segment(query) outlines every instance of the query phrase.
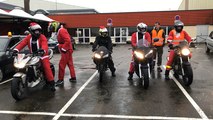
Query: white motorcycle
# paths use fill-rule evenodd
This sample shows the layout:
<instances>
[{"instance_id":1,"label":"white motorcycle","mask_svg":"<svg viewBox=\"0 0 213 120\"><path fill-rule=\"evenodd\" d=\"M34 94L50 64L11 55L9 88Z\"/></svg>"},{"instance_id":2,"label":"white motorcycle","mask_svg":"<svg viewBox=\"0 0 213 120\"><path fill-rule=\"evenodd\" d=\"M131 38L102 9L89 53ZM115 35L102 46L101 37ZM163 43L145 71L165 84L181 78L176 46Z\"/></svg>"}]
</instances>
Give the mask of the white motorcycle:
<instances>
[{"instance_id":1,"label":"white motorcycle","mask_svg":"<svg viewBox=\"0 0 213 120\"><path fill-rule=\"evenodd\" d=\"M45 86L47 81L44 75L44 70L42 66L41 59L41 54L37 53L35 54L17 54L14 59L14 65L16 69L17 67L17 73L14 74L11 85L11 93L14 99L19 100L20 100L26 97L28 92L28 91L32 90L32 91L39 87L40 86ZM53 52L50 48L48 51L49 57L50 60L53 56ZM53 75L55 75L55 69L53 64L51 62L50 65Z\"/></svg>"}]
</instances>

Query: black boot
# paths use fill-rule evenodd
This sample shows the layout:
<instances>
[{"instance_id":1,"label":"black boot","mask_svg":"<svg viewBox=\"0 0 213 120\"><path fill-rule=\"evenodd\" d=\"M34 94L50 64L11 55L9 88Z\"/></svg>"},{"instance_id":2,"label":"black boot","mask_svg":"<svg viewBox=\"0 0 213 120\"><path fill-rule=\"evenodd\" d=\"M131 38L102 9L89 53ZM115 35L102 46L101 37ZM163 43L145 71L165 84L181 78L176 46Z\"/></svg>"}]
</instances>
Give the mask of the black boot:
<instances>
[{"instance_id":1,"label":"black boot","mask_svg":"<svg viewBox=\"0 0 213 120\"><path fill-rule=\"evenodd\" d=\"M169 75L170 70L166 70L165 73L165 80L170 80Z\"/></svg>"},{"instance_id":2,"label":"black boot","mask_svg":"<svg viewBox=\"0 0 213 120\"><path fill-rule=\"evenodd\" d=\"M71 82L76 83L76 77L73 77L68 80Z\"/></svg>"},{"instance_id":3,"label":"black boot","mask_svg":"<svg viewBox=\"0 0 213 120\"><path fill-rule=\"evenodd\" d=\"M158 72L162 72L162 70L160 66L157 67Z\"/></svg>"},{"instance_id":4,"label":"black boot","mask_svg":"<svg viewBox=\"0 0 213 120\"><path fill-rule=\"evenodd\" d=\"M49 87L51 91L55 92L56 91L55 86L55 81L53 80L49 82Z\"/></svg>"},{"instance_id":5,"label":"black boot","mask_svg":"<svg viewBox=\"0 0 213 120\"><path fill-rule=\"evenodd\" d=\"M134 80L132 79L133 77L133 73L129 72L129 75L128 80Z\"/></svg>"},{"instance_id":6,"label":"black boot","mask_svg":"<svg viewBox=\"0 0 213 120\"><path fill-rule=\"evenodd\" d=\"M111 72L112 77L116 77L115 73L116 69L114 68Z\"/></svg>"},{"instance_id":7,"label":"black boot","mask_svg":"<svg viewBox=\"0 0 213 120\"><path fill-rule=\"evenodd\" d=\"M58 81L54 84L57 86L63 86L64 85L64 81L62 80L56 80Z\"/></svg>"}]
</instances>

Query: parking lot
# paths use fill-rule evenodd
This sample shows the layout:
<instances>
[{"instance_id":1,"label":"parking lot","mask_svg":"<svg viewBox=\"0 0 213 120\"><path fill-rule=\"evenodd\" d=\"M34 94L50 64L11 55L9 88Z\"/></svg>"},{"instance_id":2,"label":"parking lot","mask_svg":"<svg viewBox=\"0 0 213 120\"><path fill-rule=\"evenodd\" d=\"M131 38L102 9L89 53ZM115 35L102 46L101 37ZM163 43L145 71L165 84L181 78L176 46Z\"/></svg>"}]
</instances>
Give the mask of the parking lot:
<instances>
[{"instance_id":1,"label":"parking lot","mask_svg":"<svg viewBox=\"0 0 213 120\"><path fill-rule=\"evenodd\" d=\"M212 75L213 67L213 53L205 54L204 45L200 44L197 48L192 48L193 55L191 61L194 74L194 81L190 87L186 87L182 85L182 81L174 78L171 73L172 80L168 81L164 80L164 66L162 73L157 73L157 69L151 76L149 89L145 90L139 83L138 77L134 75L133 81L127 81L130 60L131 62L131 54L130 45L119 45L115 46L112 54L116 69L116 77L112 77L109 69L104 76L103 82L98 81L98 73L95 68L92 58L91 45L77 45L73 55L75 68L77 79L77 83L70 83L69 80L70 77L68 67L66 70L64 87L57 87L55 93L44 89L31 93L26 99L19 101L15 101L11 95L10 88L11 78L5 81L0 83L0 116L1 120L51 120L49 119L60 120L121 120L126 119L130 120L137 119L183 119L181 120L189 119L193 120L202 119L213 119L213 73ZM55 54L51 61L55 64L56 71L55 82L57 79L58 67L58 63L60 59L60 54ZM166 63L167 47L165 47L164 49L163 62L163 66Z\"/></svg>"}]
</instances>

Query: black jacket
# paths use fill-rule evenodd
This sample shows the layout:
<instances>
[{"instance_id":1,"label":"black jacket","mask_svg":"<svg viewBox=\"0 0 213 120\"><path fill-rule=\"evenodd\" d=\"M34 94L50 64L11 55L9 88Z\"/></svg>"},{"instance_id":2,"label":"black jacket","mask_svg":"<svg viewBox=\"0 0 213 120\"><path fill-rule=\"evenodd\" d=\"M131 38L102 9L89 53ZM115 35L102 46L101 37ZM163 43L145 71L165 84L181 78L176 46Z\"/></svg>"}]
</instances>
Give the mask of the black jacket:
<instances>
[{"instance_id":1,"label":"black jacket","mask_svg":"<svg viewBox=\"0 0 213 120\"><path fill-rule=\"evenodd\" d=\"M111 38L110 36L103 37L99 35L100 36L97 36L93 45L92 48L93 52L95 50L97 46L105 46L111 53L113 48L113 47L112 43Z\"/></svg>"}]
</instances>

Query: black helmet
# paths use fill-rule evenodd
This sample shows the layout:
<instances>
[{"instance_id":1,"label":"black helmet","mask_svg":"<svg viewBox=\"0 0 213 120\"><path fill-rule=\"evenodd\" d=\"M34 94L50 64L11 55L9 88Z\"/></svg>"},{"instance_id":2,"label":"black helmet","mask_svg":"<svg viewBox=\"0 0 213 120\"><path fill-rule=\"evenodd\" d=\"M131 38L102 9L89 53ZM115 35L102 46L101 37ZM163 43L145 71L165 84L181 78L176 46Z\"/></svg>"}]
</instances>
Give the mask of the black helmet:
<instances>
[{"instance_id":1,"label":"black helmet","mask_svg":"<svg viewBox=\"0 0 213 120\"><path fill-rule=\"evenodd\" d=\"M174 27L176 31L176 32L180 33L182 30L184 26L184 23L179 20L177 21L175 21Z\"/></svg>"},{"instance_id":2,"label":"black helmet","mask_svg":"<svg viewBox=\"0 0 213 120\"><path fill-rule=\"evenodd\" d=\"M30 25L29 30L32 35L33 36L38 38L40 36L41 32L42 29L40 25L34 22L30 23Z\"/></svg>"}]
</instances>

